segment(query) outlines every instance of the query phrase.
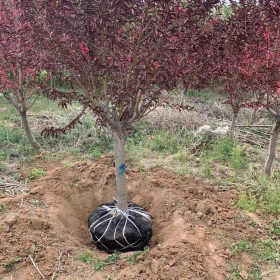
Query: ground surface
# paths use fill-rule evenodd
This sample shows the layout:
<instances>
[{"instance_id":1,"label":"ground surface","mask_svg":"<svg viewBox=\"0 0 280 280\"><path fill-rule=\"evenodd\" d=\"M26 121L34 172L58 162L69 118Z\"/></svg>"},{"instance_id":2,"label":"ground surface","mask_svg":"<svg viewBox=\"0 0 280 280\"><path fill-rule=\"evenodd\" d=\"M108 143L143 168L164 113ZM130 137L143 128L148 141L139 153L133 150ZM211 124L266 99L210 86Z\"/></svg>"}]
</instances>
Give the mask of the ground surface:
<instances>
[{"instance_id":1,"label":"ground surface","mask_svg":"<svg viewBox=\"0 0 280 280\"><path fill-rule=\"evenodd\" d=\"M92 160L47 162L39 159L31 164L20 167L18 171L22 178L26 178L29 171L35 167L47 173L41 178L33 178L27 185L29 193L20 192L10 195L6 193L0 194L0 203L2 207L0 214L0 279L11 280L56 279L60 280L83 279L166 279L215 280L232 279L232 263L238 259L240 266L239 273L246 280L255 262L245 253L233 255L231 249L233 243L247 238L261 240L267 236L266 224L273 218L261 212L254 214L247 214L230 205L237 195L231 188L219 189L194 180L187 176L180 176L164 169L156 168L140 170L129 164L127 168L127 177L130 199L146 208L154 218L153 237L149 245L150 251L138 256L133 266L125 258L133 255L133 253L122 254L120 260L115 264L105 266L102 270L94 270L94 261L107 259L108 255L97 250L91 242L87 227L87 217L99 204L111 201L115 195L113 156L107 155L100 159ZM76 260L77 256L88 252L93 253L93 263L86 263ZM280 280L276 273L267 273L266 267L262 267L263 279Z\"/></svg>"}]
</instances>

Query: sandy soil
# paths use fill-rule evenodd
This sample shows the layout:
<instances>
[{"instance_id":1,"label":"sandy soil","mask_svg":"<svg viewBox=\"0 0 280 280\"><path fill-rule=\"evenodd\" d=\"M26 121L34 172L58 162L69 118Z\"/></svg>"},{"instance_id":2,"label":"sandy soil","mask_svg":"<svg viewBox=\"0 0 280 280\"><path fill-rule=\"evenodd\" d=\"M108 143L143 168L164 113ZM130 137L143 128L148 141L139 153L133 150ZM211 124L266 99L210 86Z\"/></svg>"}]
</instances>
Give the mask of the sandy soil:
<instances>
[{"instance_id":1,"label":"sandy soil","mask_svg":"<svg viewBox=\"0 0 280 280\"><path fill-rule=\"evenodd\" d=\"M158 168L139 170L130 165L127 169L127 177L130 199L146 208L154 219L153 229L154 233L149 245L150 251L138 256L134 265L125 260L125 256L130 256L134 253L121 254L121 259L115 264L105 266L103 270L94 270L93 265L76 260L77 255L92 252L95 261L107 259L108 254L98 251L91 242L87 226L87 217L99 204L111 201L115 194L113 157L109 155L100 159L75 162L68 164L64 162L55 162L47 163L39 159L31 165L20 167L21 178L25 178L29 170L36 167L45 170L46 174L42 178L33 180L28 184L29 192L13 195L0 194L0 205L5 207L0 213L0 279L9 280L57 279L61 280L84 279L98 280L105 279L157 279L180 280L187 279L224 280L232 276L231 263L239 259L243 280L248 278L246 274L254 263L245 252L234 257L230 250L233 243L248 238L252 240L261 240L267 236L266 224L271 218L261 212L254 214L247 214L233 207L231 201L237 197L235 191L230 189L218 190L202 182L198 182L187 176L181 176L166 170ZM268 274L264 279L279 280L278 274ZM19 261L8 269L7 262L18 258ZM258 227L251 226L257 223Z\"/></svg>"}]
</instances>

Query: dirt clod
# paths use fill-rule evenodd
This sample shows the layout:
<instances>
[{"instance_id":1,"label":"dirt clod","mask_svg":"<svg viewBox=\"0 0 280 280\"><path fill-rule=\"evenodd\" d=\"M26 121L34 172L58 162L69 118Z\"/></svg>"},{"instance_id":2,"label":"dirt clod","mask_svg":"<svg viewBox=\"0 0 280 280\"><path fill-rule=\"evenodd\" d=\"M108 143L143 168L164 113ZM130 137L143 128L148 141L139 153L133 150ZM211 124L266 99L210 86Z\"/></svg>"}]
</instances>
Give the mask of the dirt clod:
<instances>
[{"instance_id":1,"label":"dirt clod","mask_svg":"<svg viewBox=\"0 0 280 280\"><path fill-rule=\"evenodd\" d=\"M197 213L200 212L204 214L208 214L211 208L211 204L207 201L202 201L198 203L195 209L195 210Z\"/></svg>"},{"instance_id":2,"label":"dirt clod","mask_svg":"<svg viewBox=\"0 0 280 280\"><path fill-rule=\"evenodd\" d=\"M34 229L42 229L43 226L43 222L37 218L32 218L31 222Z\"/></svg>"},{"instance_id":3,"label":"dirt clod","mask_svg":"<svg viewBox=\"0 0 280 280\"><path fill-rule=\"evenodd\" d=\"M151 261L151 270L154 274L158 274L158 271L160 263L158 260L154 259Z\"/></svg>"}]
</instances>

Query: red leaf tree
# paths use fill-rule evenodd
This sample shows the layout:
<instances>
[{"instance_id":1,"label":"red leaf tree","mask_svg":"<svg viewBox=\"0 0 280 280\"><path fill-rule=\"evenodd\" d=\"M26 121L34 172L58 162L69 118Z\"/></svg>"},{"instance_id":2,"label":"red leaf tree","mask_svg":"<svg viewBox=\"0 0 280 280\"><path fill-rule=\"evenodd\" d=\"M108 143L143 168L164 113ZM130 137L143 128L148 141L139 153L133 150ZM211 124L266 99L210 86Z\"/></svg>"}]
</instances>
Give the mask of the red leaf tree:
<instances>
[{"instance_id":1,"label":"red leaf tree","mask_svg":"<svg viewBox=\"0 0 280 280\"><path fill-rule=\"evenodd\" d=\"M35 29L45 29L45 35L37 38L46 48L56 55L53 60L58 70L67 69L74 87L73 92L64 93L57 90L51 90L45 87L45 94L51 99L61 99L60 104L65 107L75 101L79 101L83 106L83 110L71 124L63 128L57 128L51 127L44 130L44 134L52 134L65 133L67 129L73 129L75 125L84 112L88 110L96 116L97 122L111 132L114 144L117 196L117 203L116 207L109 205L105 207L113 207L114 218L123 217L128 221L132 210L127 200L125 155L124 148L133 123L144 117L157 106L168 105L165 100L180 81L184 81L186 85L195 85L202 67L202 59L196 60L199 56L200 44L204 40L203 46L211 44L199 35L205 29L204 22L211 16L212 6L218 1L208 1L196 0L184 1L164 0L156 1L120 0L110 1L104 0L82 1L44 1L34 0L32 6L29 0L25 2L26 12ZM109 224L104 233L94 241L104 249L101 239L109 226L114 224L113 218L108 218ZM121 244L128 243L123 233L120 241L111 240L117 247ZM97 226L91 219L96 217L94 213L90 218L90 230L94 232ZM122 245L121 250L131 249L130 245ZM176 105L181 109L190 109L186 105ZM143 219L150 219L148 214L141 213ZM115 224L115 235L121 221ZM49 69L47 63L44 68Z\"/></svg>"},{"instance_id":2,"label":"red leaf tree","mask_svg":"<svg viewBox=\"0 0 280 280\"><path fill-rule=\"evenodd\" d=\"M204 21L210 14L214 1L166 1L149 1L48 1L43 4L39 1L35 1L38 14L34 18L33 24L40 24L45 27L48 34L45 38L45 45L56 53L59 67L67 69L70 73L76 87L75 91L65 94L55 90L51 91L46 89L46 94L53 99L60 98L65 106L74 100L78 100L96 116L99 123L109 129L113 135L116 166L116 179L118 208L124 212L127 207L127 191L125 185L125 173L124 146L133 123L146 115L157 106L165 104L161 94L166 90L170 92L173 89L184 71L184 80L192 84L201 69L194 58L194 54L198 54L200 40L196 38L204 28ZM49 134L65 130L50 128L44 131Z\"/></svg>"},{"instance_id":3,"label":"red leaf tree","mask_svg":"<svg viewBox=\"0 0 280 280\"><path fill-rule=\"evenodd\" d=\"M39 83L43 81L40 78L40 70L46 55L42 51L33 36L36 32L30 23L26 21L23 15L23 12L18 1L11 0L2 2L0 8L0 90L4 92L4 96L7 98L20 114L22 125L25 131L26 135L36 154L38 154L40 150L40 146L32 134L30 126L28 121L27 114L28 109L33 105L40 92Z\"/></svg>"},{"instance_id":4,"label":"red leaf tree","mask_svg":"<svg viewBox=\"0 0 280 280\"><path fill-rule=\"evenodd\" d=\"M280 51L279 47L280 43L280 5L279 1L262 1L261 3L266 20L265 27L263 34L263 44L261 47L261 51L263 51L263 56L264 60L263 67L263 80L267 85L265 106L274 118L275 120L271 133L267 159L265 165L265 171L266 175L270 176L272 169L272 164L276 156L276 148L277 140L279 136L280 132L280 106L279 93L280 83L279 79L280 75Z\"/></svg>"},{"instance_id":5,"label":"red leaf tree","mask_svg":"<svg viewBox=\"0 0 280 280\"><path fill-rule=\"evenodd\" d=\"M278 109L272 110L275 106L275 99L279 77L280 62L279 43L280 28L279 19L279 4L274 1L262 1L248 0L246 1L231 1L231 14L225 21L220 17L213 30L216 39L213 42L212 64L217 66L218 71L213 71L213 79L217 88L217 80L218 82L218 89L226 95L227 99L226 103L232 107L233 115L231 130L231 137L235 127L238 114L241 108L249 107L254 109L263 108L268 108L276 117ZM271 141L268 160L265 169L267 174L270 172L272 160L275 156L275 143L274 141L277 137L275 132L279 133L280 127L272 129L274 132Z\"/></svg>"}]
</instances>

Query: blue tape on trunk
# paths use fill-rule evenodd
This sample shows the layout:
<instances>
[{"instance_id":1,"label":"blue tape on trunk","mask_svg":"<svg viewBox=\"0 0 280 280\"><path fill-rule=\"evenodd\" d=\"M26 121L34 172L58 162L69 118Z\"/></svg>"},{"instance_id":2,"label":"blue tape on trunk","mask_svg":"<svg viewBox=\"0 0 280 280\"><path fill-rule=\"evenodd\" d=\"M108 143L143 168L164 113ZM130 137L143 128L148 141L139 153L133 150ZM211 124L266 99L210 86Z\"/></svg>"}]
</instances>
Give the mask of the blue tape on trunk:
<instances>
[{"instance_id":1,"label":"blue tape on trunk","mask_svg":"<svg viewBox=\"0 0 280 280\"><path fill-rule=\"evenodd\" d=\"M122 164L119 168L118 175L121 176L124 174L125 174L126 167L125 164Z\"/></svg>"}]
</instances>

